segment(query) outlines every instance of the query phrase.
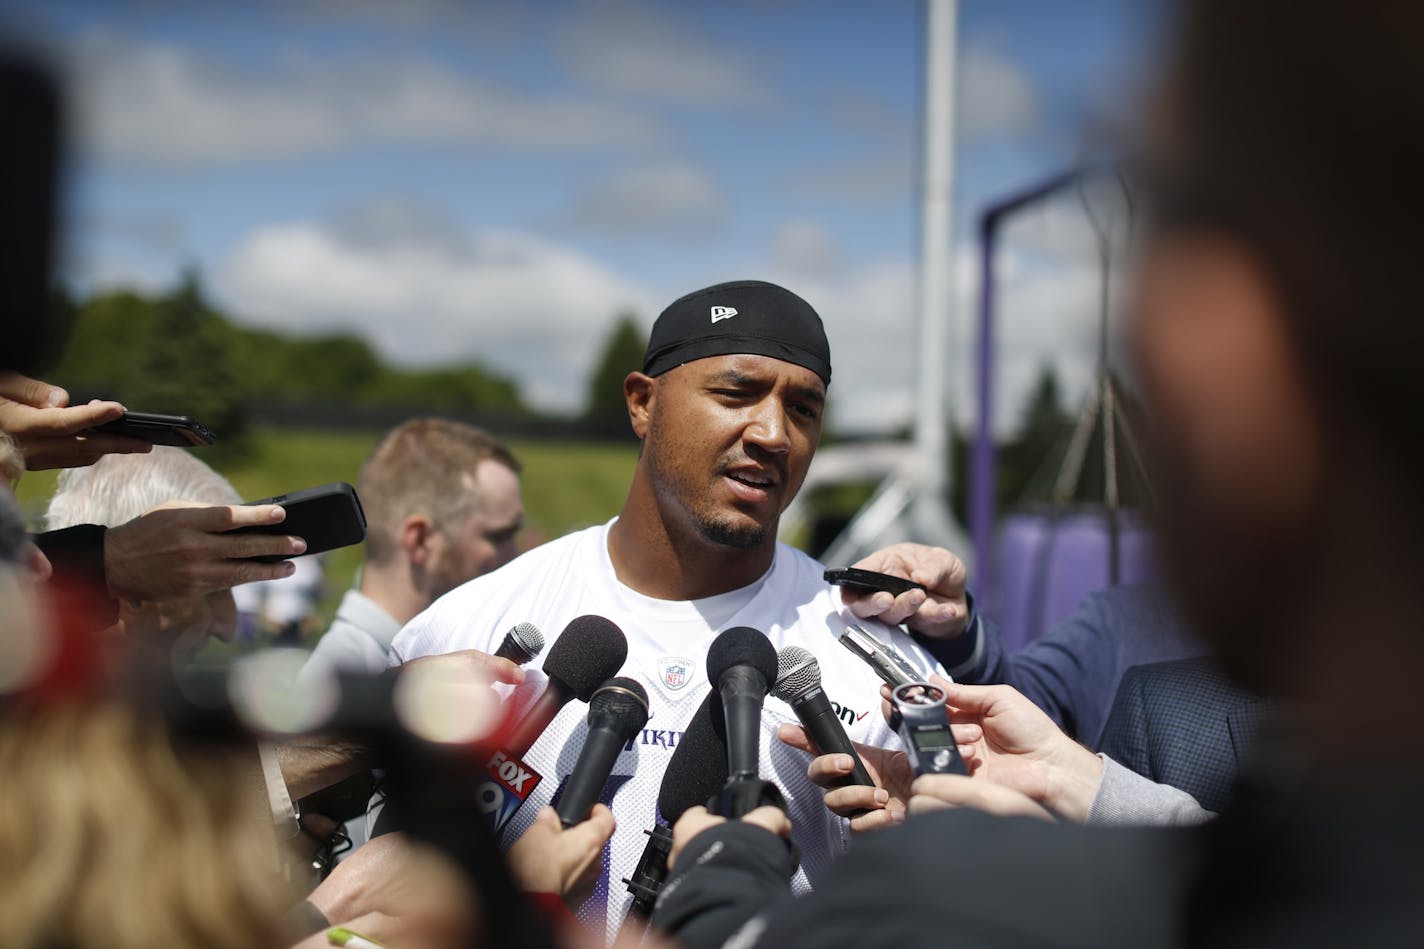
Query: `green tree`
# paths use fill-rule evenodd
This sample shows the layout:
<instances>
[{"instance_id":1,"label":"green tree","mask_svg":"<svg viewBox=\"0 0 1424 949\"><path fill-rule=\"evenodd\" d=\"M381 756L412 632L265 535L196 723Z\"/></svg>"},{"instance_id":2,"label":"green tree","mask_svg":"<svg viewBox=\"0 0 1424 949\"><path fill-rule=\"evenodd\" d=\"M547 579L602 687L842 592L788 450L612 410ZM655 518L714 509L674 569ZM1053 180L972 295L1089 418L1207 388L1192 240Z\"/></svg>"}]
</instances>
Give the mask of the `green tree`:
<instances>
[{"instance_id":1,"label":"green tree","mask_svg":"<svg viewBox=\"0 0 1424 949\"><path fill-rule=\"evenodd\" d=\"M618 315L589 379L583 418L589 421L614 424L627 418L627 410L623 392L623 382L628 373L641 367L646 345L646 334L639 326L633 313L625 312Z\"/></svg>"}]
</instances>

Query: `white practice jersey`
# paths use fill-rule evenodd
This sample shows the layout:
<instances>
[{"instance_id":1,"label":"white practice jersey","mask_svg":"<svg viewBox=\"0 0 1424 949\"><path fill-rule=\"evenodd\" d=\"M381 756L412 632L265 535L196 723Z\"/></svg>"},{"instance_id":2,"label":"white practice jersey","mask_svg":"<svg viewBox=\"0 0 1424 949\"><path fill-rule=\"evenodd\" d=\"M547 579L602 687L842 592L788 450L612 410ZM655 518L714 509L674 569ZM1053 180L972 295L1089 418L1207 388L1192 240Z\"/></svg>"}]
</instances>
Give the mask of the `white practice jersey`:
<instances>
[{"instance_id":1,"label":"white practice jersey","mask_svg":"<svg viewBox=\"0 0 1424 949\"><path fill-rule=\"evenodd\" d=\"M700 601L656 601L627 588L616 579L607 548L608 524L574 533L530 551L495 572L475 578L442 597L399 632L392 646L398 661L465 649L493 652L512 625L532 621L552 643L574 617L592 613L613 620L627 636L628 658L619 674L639 680L649 693L651 716L641 734L626 744L602 793L617 821L593 895L576 913L582 922L595 929L602 924L610 941L633 899L621 881L631 876L658 816L657 801L664 771L680 737L711 688L704 665L709 646L723 629L745 625L764 632L776 650L792 644L811 650L819 662L824 690L839 712L848 735L857 742L884 747L901 746L880 715L879 680L869 667L835 640L846 627L838 590L823 580L823 566L797 550L778 543L771 571L748 588ZM760 772L784 793L802 858L792 888L803 893L849 841L848 823L823 807L822 792L806 778L809 756L775 740L777 725L798 722L790 706L768 696L762 718ZM548 804L572 771L587 732L587 705L577 701L568 703L523 758L543 779L503 830L503 845L507 847L527 830L541 806ZM903 631L872 623L866 628L892 643L921 673L946 673ZM546 685L539 656L526 667L530 675L511 700L517 708L537 696Z\"/></svg>"}]
</instances>

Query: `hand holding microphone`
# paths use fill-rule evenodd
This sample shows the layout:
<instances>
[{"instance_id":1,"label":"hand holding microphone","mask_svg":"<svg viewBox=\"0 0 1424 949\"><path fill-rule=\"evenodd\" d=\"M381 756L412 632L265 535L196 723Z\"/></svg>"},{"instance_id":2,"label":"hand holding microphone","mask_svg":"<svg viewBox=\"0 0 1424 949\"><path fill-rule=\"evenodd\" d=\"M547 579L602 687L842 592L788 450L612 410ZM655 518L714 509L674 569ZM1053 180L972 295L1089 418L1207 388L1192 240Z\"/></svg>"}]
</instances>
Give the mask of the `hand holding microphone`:
<instances>
[{"instance_id":1,"label":"hand holding microphone","mask_svg":"<svg viewBox=\"0 0 1424 949\"><path fill-rule=\"evenodd\" d=\"M809 651L797 646L786 646L778 655L778 673L772 689L773 695L790 705L810 737L822 754L837 754L850 756L852 765L851 773L832 779L836 785L856 784L874 787L874 783L857 754L825 692L822 688L819 663Z\"/></svg>"}]
</instances>

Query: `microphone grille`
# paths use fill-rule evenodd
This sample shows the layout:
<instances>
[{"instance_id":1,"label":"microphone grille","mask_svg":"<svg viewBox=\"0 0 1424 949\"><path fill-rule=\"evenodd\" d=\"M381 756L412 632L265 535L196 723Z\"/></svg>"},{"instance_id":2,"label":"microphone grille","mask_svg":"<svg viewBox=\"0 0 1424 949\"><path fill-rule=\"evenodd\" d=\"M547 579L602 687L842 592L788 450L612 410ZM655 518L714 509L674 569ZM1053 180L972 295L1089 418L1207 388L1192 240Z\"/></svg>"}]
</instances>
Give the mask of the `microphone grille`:
<instances>
[{"instance_id":1,"label":"microphone grille","mask_svg":"<svg viewBox=\"0 0 1424 949\"><path fill-rule=\"evenodd\" d=\"M612 621L598 615L583 615L572 620L550 648L542 667L548 678L560 680L580 699L587 702L597 688L617 673L627 659L627 642L622 630Z\"/></svg>"},{"instance_id":2,"label":"microphone grille","mask_svg":"<svg viewBox=\"0 0 1424 949\"><path fill-rule=\"evenodd\" d=\"M589 717L591 722L595 715L610 715L616 719L622 731L629 736L638 732L646 723L649 717L649 699L643 686L634 679L626 677L616 677L607 681L596 690L590 699Z\"/></svg>"},{"instance_id":3,"label":"microphone grille","mask_svg":"<svg viewBox=\"0 0 1424 949\"><path fill-rule=\"evenodd\" d=\"M778 671L776 680L771 691L772 695L789 703L820 685L821 678L818 661L811 652L801 647L792 645L784 648L778 653Z\"/></svg>"},{"instance_id":4,"label":"microphone grille","mask_svg":"<svg viewBox=\"0 0 1424 949\"><path fill-rule=\"evenodd\" d=\"M720 633L709 648L706 664L710 682L716 689L722 676L729 668L739 665L749 665L760 673L769 687L776 677L777 669L777 655L764 633L749 627L734 627Z\"/></svg>"},{"instance_id":5,"label":"microphone grille","mask_svg":"<svg viewBox=\"0 0 1424 949\"><path fill-rule=\"evenodd\" d=\"M545 643L545 638L541 631L534 624L527 622L520 622L510 630L509 634L513 641L531 657L536 656L543 650Z\"/></svg>"}]
</instances>

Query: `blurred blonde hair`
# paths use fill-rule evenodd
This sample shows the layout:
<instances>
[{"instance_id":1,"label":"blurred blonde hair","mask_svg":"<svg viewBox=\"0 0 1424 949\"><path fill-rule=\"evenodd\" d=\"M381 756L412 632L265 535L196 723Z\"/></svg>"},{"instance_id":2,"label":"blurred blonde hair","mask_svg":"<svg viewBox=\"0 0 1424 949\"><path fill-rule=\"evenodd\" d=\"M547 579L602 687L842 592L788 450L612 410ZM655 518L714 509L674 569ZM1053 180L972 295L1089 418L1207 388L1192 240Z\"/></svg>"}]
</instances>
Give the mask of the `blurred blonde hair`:
<instances>
[{"instance_id":1,"label":"blurred blonde hair","mask_svg":"<svg viewBox=\"0 0 1424 949\"><path fill-rule=\"evenodd\" d=\"M228 480L204 462L183 449L156 445L150 453L105 455L90 466L63 470L58 477L56 489L46 512L46 529L54 530L81 524L96 524L109 527L119 526L164 503L181 500L210 505L242 504L242 498Z\"/></svg>"},{"instance_id":2,"label":"blurred blonde hair","mask_svg":"<svg viewBox=\"0 0 1424 949\"><path fill-rule=\"evenodd\" d=\"M295 898L284 890L273 833L259 792L260 780L236 748L179 748L162 721L118 700L91 699L0 707L0 773L5 776L4 804L0 812L0 941L14 949L152 949L156 947L280 947L296 941L283 922Z\"/></svg>"},{"instance_id":3,"label":"blurred blonde hair","mask_svg":"<svg viewBox=\"0 0 1424 949\"><path fill-rule=\"evenodd\" d=\"M18 446L10 435L4 432L0 432L0 477L13 488L17 486L26 468L24 457Z\"/></svg>"}]
</instances>

